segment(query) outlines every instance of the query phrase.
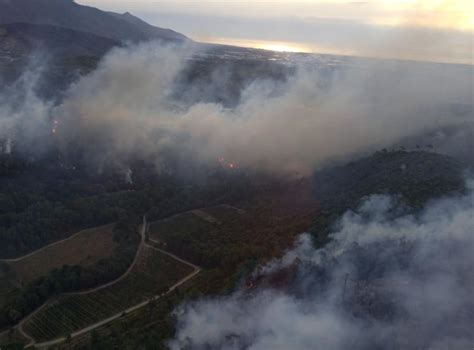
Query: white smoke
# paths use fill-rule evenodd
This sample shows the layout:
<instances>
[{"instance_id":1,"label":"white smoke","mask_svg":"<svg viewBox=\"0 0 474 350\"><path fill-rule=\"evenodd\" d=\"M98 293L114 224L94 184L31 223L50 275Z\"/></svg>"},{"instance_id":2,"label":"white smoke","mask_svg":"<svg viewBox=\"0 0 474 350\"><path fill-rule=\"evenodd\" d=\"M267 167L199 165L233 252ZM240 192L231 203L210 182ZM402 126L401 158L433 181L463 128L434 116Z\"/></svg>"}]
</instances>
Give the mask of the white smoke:
<instances>
[{"instance_id":1,"label":"white smoke","mask_svg":"<svg viewBox=\"0 0 474 350\"><path fill-rule=\"evenodd\" d=\"M6 138L8 139L5 142L5 154L11 154L12 148L12 143L10 138Z\"/></svg>"},{"instance_id":2,"label":"white smoke","mask_svg":"<svg viewBox=\"0 0 474 350\"><path fill-rule=\"evenodd\" d=\"M127 161L136 157L153 161L160 170L167 155L186 160L192 159L198 164L217 164L219 159L231 159L234 166L273 172L305 174L329 161L379 149L411 136L447 125L456 125L472 118L472 109L461 116L451 112L449 106L460 104L472 105L472 82L465 66L449 66L390 61L356 61L335 70L329 79L326 67L299 65L296 72L284 83L257 80L243 87L242 98L235 108L229 109L220 104L199 102L189 106L178 99L181 94L191 101L200 101L188 95L205 95L201 86L176 85L190 63L194 48L150 44L112 50L102 61L97 69L72 85L59 106L41 99L34 93L39 74L28 70L10 91L0 94L0 138L24 150L35 153L57 143L65 156L81 154L91 164L101 168L109 164L121 168L128 167ZM216 87L209 89L214 92L227 85L221 81L231 76L220 66L217 74L212 74Z\"/></svg>"},{"instance_id":3,"label":"white smoke","mask_svg":"<svg viewBox=\"0 0 474 350\"><path fill-rule=\"evenodd\" d=\"M348 212L341 219L332 235L332 241L324 248L314 249L309 235L302 235L295 248L257 273L265 275L294 264L297 257L299 262L294 278L286 290L276 290L267 286L250 292L241 290L229 296L208 299L184 304L177 309L177 334L169 343L171 349L295 349L331 349L335 350L358 349L471 349L474 341L474 303L472 297L474 290L474 233L474 198L471 185L470 193L461 197L440 199L427 205L426 209L419 215L400 215L395 199L378 195L368 198L356 212Z\"/></svg>"},{"instance_id":4,"label":"white smoke","mask_svg":"<svg viewBox=\"0 0 474 350\"><path fill-rule=\"evenodd\" d=\"M19 79L0 93L0 142L4 143L4 152L9 154L13 151L13 147L19 147L21 151L25 151L32 155L36 155L47 149L51 141L49 121L52 103L42 100L36 93L37 85L42 73L42 62L34 57L31 57L30 65L25 70Z\"/></svg>"},{"instance_id":5,"label":"white smoke","mask_svg":"<svg viewBox=\"0 0 474 350\"><path fill-rule=\"evenodd\" d=\"M175 154L191 156L198 162L211 163L220 158L231 159L240 166L280 172L291 171L306 172L329 160L372 150L392 144L401 138L444 125L461 122L442 107L454 103L469 101L472 94L471 81L455 69L453 74L439 71L438 66L393 62L371 64L359 63L353 67L346 67L334 75L329 88L316 67L300 67L297 74L289 79L285 86L276 91L274 82L256 81L246 88L237 107L229 109L215 103L197 103L189 107L183 107L174 99L176 87L174 83L187 64L186 58L191 55L189 48L163 47L151 44L115 50L104 59L98 69L72 86L63 103L53 110L54 118L62 121L61 139L65 148L85 148L88 157L100 162L139 155L153 159L160 165L164 153L172 150ZM197 88L184 85L179 87L184 93Z\"/></svg>"},{"instance_id":6,"label":"white smoke","mask_svg":"<svg viewBox=\"0 0 474 350\"><path fill-rule=\"evenodd\" d=\"M130 168L126 168L124 172L125 179L125 183L130 184L130 185L133 184L133 177L132 179L133 172Z\"/></svg>"},{"instance_id":7,"label":"white smoke","mask_svg":"<svg viewBox=\"0 0 474 350\"><path fill-rule=\"evenodd\" d=\"M0 138L0 142L2 143L0 146L0 154L3 154L10 155L12 151L12 143L11 139L7 136L5 137L4 135L4 140L1 140Z\"/></svg>"}]
</instances>

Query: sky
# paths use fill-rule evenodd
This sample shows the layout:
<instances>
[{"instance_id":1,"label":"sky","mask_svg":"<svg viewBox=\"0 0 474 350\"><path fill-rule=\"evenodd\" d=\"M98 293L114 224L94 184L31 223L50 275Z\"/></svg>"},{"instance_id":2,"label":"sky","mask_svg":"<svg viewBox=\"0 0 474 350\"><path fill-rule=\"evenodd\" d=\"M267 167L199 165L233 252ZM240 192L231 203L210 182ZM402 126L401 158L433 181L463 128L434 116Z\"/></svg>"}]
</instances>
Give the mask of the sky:
<instances>
[{"instance_id":1,"label":"sky","mask_svg":"<svg viewBox=\"0 0 474 350\"><path fill-rule=\"evenodd\" d=\"M79 3L117 12L129 12L157 26L170 28L186 35L195 41L227 44L285 51L297 51L340 54L374 57L396 58L473 64L474 0L381 0L351 1L347 0L265 1L237 1L181 0L167 1L145 0L77 0Z\"/></svg>"}]
</instances>

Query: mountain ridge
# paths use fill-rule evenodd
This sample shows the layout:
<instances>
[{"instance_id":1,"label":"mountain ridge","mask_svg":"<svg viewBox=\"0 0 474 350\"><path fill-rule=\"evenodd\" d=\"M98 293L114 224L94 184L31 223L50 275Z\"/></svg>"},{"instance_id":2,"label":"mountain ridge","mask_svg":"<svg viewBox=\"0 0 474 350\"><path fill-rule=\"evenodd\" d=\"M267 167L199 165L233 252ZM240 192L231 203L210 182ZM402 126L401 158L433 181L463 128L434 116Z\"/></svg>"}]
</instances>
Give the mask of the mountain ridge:
<instances>
[{"instance_id":1,"label":"mountain ridge","mask_svg":"<svg viewBox=\"0 0 474 350\"><path fill-rule=\"evenodd\" d=\"M184 42L190 40L185 36L172 30L153 26L138 18L128 13L122 15L108 12L92 7L81 5L72 0L0 0L0 24L23 23L56 26L92 34L113 40L123 42L129 41L134 42L153 40L160 40L168 42Z\"/></svg>"},{"instance_id":2,"label":"mountain ridge","mask_svg":"<svg viewBox=\"0 0 474 350\"><path fill-rule=\"evenodd\" d=\"M110 48L121 45L120 42L89 33L51 25L42 25L26 23L10 23L6 24L0 24L0 52L5 55L10 54L13 59L21 57L25 57L35 51L47 50L49 54L59 54L71 56L101 56L107 52Z\"/></svg>"}]
</instances>

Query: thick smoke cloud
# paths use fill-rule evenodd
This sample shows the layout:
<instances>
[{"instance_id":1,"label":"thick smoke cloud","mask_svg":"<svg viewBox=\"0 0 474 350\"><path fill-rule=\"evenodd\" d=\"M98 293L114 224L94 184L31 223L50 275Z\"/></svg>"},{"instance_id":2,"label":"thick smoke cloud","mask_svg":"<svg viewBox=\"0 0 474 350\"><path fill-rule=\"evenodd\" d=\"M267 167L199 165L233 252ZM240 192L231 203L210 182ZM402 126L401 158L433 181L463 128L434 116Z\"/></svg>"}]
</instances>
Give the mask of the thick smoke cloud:
<instances>
[{"instance_id":1,"label":"thick smoke cloud","mask_svg":"<svg viewBox=\"0 0 474 350\"><path fill-rule=\"evenodd\" d=\"M239 103L233 108L227 108L220 104L200 102L189 105L179 100L179 95L198 102L207 86L178 84L196 48L148 44L113 50L103 59L98 68L72 85L59 104L40 100L35 93L35 81L27 71L12 92L2 94L0 111L1 139L34 153L41 144L42 150L57 144L63 153L63 159L80 157L95 167L113 166L127 169L132 158L152 160L161 171L167 158L192 160L198 164L215 165L220 158L239 167L282 173L307 173L326 162L388 146L404 138L447 125L456 124L472 116L472 110L457 116L448 106L472 103L472 82L465 66L444 66L391 61L353 61L332 71L328 67L295 62L298 71L284 82L258 80L244 86ZM217 74L212 75L215 87L228 86L221 81L230 77L222 67L216 67ZM195 100L188 95L195 93L199 96Z\"/></svg>"},{"instance_id":2,"label":"thick smoke cloud","mask_svg":"<svg viewBox=\"0 0 474 350\"><path fill-rule=\"evenodd\" d=\"M315 249L308 234L301 235L294 249L281 258L256 271L254 277L261 285L253 290L242 289L232 295L188 303L177 309L177 335L169 344L172 349L341 349L471 349L474 341L474 303L472 297L474 290L474 236L472 230L474 226L474 198L471 185L470 193L460 197L440 199L427 205L424 211L416 215L406 214L405 209L395 198L377 195L367 198L356 212L346 212L334 229L331 243L320 249ZM285 290L265 284L265 277L286 269L292 271L293 278Z\"/></svg>"},{"instance_id":3,"label":"thick smoke cloud","mask_svg":"<svg viewBox=\"0 0 474 350\"><path fill-rule=\"evenodd\" d=\"M115 50L104 59L98 69L72 86L63 103L52 111L54 118L60 122L60 136L64 148L74 149L85 148L87 157L100 162L125 159L138 155L152 158L159 166L166 152L192 157L197 161L207 163L223 158L244 167L275 171L295 171L304 172L329 160L382 147L423 130L459 121L444 106L454 103L470 101L470 80L455 70L443 75L438 66L426 66L395 62L380 64L357 63L354 67L346 67L334 73L329 83L327 77L322 77L318 69L303 67L282 87L268 81L257 81L247 86L237 107L228 109L219 104L199 103L184 107L175 99L176 89L185 92L196 87L176 86L175 81L187 64L186 58L192 54L192 49L147 45L132 48Z\"/></svg>"}]
</instances>

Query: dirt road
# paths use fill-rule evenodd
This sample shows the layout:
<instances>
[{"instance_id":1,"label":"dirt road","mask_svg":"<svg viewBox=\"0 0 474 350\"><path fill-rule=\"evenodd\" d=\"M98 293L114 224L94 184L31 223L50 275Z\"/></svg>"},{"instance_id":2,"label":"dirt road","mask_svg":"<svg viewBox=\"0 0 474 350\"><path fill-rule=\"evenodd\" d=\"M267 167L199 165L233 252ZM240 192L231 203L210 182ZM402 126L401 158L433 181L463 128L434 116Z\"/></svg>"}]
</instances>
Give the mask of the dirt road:
<instances>
[{"instance_id":1,"label":"dirt road","mask_svg":"<svg viewBox=\"0 0 474 350\"><path fill-rule=\"evenodd\" d=\"M151 300L156 300L171 293L177 288L196 276L201 270L199 267L172 254L156 247L148 244L145 241L145 235L147 228L147 223L145 215L140 230L141 240L136 254L132 263L125 273L117 279L101 286L86 291L63 294L60 296L69 295L81 295L94 292L110 286L126 278L136 264L144 248L147 247L169 256L178 261L192 267L193 271L170 287L167 292L153 297L152 296ZM19 323L18 328L19 332L27 339L30 341L25 348L44 348L58 344L65 341L67 338L63 337L40 343L36 343L36 341L24 331L23 326L40 311L52 303L56 298L45 303L33 313L29 315ZM72 333L71 338L79 336L98 328L119 318L124 314L130 313L147 305L150 301L150 300L146 300L129 308L91 325Z\"/></svg>"}]
</instances>

